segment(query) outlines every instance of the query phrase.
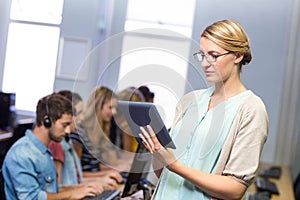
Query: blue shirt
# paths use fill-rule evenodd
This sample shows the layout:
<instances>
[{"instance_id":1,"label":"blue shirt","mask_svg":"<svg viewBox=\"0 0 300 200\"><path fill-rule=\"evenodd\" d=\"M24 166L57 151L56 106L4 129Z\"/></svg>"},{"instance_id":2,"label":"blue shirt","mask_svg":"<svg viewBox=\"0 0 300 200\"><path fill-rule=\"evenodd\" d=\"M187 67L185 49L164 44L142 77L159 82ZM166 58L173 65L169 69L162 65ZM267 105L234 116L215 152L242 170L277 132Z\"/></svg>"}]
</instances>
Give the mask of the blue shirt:
<instances>
[{"instance_id":1,"label":"blue shirt","mask_svg":"<svg viewBox=\"0 0 300 200\"><path fill-rule=\"evenodd\" d=\"M6 156L3 165L3 174L5 182L5 191L6 199L12 200L17 199L28 199L32 200L37 199L47 199L47 195L46 192L53 193L57 193L58 189L56 169L53 160L50 150L35 136L31 130L27 130L24 137L20 139L11 147Z\"/></svg>"},{"instance_id":2,"label":"blue shirt","mask_svg":"<svg viewBox=\"0 0 300 200\"><path fill-rule=\"evenodd\" d=\"M82 182L83 182L82 170L81 166L80 161L76 152L74 148L71 140L67 142L64 138L61 142L65 159L62 168L62 182L61 186L74 185L79 184L78 179Z\"/></svg>"}]
</instances>

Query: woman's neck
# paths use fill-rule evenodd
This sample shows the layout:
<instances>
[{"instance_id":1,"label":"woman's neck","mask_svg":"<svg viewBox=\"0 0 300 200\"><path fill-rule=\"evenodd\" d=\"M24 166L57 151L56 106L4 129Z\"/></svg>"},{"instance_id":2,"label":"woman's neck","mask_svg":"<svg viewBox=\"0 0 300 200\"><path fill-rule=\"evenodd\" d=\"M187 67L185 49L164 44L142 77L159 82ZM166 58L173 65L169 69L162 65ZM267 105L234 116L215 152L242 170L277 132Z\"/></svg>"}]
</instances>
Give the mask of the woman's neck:
<instances>
[{"instance_id":1,"label":"woman's neck","mask_svg":"<svg viewBox=\"0 0 300 200\"><path fill-rule=\"evenodd\" d=\"M220 103L229 99L230 98L235 96L247 90L247 89L240 81L239 83L227 85L222 83L216 83L215 85L215 89L212 95L211 96L210 101L208 106L208 110L209 110Z\"/></svg>"},{"instance_id":2,"label":"woman's neck","mask_svg":"<svg viewBox=\"0 0 300 200\"><path fill-rule=\"evenodd\" d=\"M220 98L223 97L223 100L226 100L243 92L247 90L247 89L240 80L236 80L236 81L230 83L229 81L225 82L216 83L215 86L215 90L212 96L215 96Z\"/></svg>"}]
</instances>

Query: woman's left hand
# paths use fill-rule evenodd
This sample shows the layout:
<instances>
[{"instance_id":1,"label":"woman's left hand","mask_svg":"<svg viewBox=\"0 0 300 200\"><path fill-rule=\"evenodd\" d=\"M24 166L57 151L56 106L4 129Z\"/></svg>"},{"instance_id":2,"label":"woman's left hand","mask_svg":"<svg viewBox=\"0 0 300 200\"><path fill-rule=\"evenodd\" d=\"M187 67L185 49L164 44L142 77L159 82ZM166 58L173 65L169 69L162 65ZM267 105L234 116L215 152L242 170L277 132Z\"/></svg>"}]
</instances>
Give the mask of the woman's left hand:
<instances>
[{"instance_id":1,"label":"woman's left hand","mask_svg":"<svg viewBox=\"0 0 300 200\"><path fill-rule=\"evenodd\" d=\"M145 147L152 153L154 157L164 164L164 166L168 166L176 161L176 159L173 152L170 148L167 148L163 147L157 138L155 133L150 125L147 125L147 130L144 129L146 128L140 127L140 130L143 132L139 134L139 135L142 140Z\"/></svg>"}]
</instances>

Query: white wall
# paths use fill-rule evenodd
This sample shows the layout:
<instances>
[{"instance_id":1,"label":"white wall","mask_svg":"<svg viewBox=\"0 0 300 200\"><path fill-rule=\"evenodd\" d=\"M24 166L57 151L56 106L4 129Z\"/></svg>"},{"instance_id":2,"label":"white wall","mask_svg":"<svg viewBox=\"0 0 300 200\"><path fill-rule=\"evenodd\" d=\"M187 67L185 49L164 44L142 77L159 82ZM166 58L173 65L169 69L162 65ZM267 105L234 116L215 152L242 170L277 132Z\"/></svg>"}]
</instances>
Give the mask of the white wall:
<instances>
[{"instance_id":1,"label":"white wall","mask_svg":"<svg viewBox=\"0 0 300 200\"><path fill-rule=\"evenodd\" d=\"M293 8L291 23L291 32L288 45L289 47L287 54L286 60L284 80L281 105L277 139L275 158L275 162L281 163L292 166L292 174L294 179L300 171L300 153L300 134L300 123L299 125L300 117L300 109L299 105L300 99L300 92L299 88L300 82L300 67L299 69L300 61L300 37L299 33L300 27L300 1L294 1Z\"/></svg>"},{"instance_id":2,"label":"white wall","mask_svg":"<svg viewBox=\"0 0 300 200\"><path fill-rule=\"evenodd\" d=\"M65 0L64 8L64 12L63 19L61 27L61 37L69 37L86 39L90 40L91 44L91 52L95 46L103 40L105 39L107 32L103 30L101 26L106 23L106 19L104 15L108 9L107 6L106 0L89 0L88 3L83 0ZM95 80L97 79L96 75L98 74L99 69L98 65L99 59L95 59L90 61L88 64L89 71L87 80L56 78L54 85L54 91L58 91L62 89L74 89L85 98L90 94L91 88L95 87ZM81 74L81 69L77 72Z\"/></svg>"}]
</instances>

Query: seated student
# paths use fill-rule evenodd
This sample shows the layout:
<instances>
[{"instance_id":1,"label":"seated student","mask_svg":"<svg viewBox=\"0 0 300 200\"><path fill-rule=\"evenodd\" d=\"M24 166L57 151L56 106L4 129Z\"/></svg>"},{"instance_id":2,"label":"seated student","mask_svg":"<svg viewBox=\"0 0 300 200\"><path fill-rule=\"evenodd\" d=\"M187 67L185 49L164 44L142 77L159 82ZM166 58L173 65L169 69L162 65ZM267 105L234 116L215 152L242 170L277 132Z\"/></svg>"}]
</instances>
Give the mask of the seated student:
<instances>
[{"instance_id":1,"label":"seated student","mask_svg":"<svg viewBox=\"0 0 300 200\"><path fill-rule=\"evenodd\" d=\"M113 158L114 150L108 137L110 122L112 116L115 112L116 106L116 96L111 90L106 87L99 86L91 94L84 109L82 123L77 128L77 132L73 132L70 136L73 142L74 147L80 159L84 177L91 177L100 176L108 173L110 174L114 173L114 177L118 182L122 182L122 177L119 172L120 170L113 169L110 161L115 160L111 158Z\"/></svg>"},{"instance_id":2,"label":"seated student","mask_svg":"<svg viewBox=\"0 0 300 200\"><path fill-rule=\"evenodd\" d=\"M56 171L50 150L47 147L51 140L59 142L67 135L71 133L72 115L72 103L66 98L57 94L51 94L39 100L37 105L36 116L36 124L33 130L27 130L26 135L17 141L10 149L6 155L2 169L5 182L5 191L6 199L12 200L17 199L81 199L87 196L94 196L102 192L103 188L100 184L92 186L88 184L75 185L58 188Z\"/></svg>"},{"instance_id":3,"label":"seated student","mask_svg":"<svg viewBox=\"0 0 300 200\"><path fill-rule=\"evenodd\" d=\"M57 172L58 176L58 182L60 186L64 186L78 184L85 182L89 182L96 181L100 183L105 189L114 189L117 185L115 174L113 173L101 176L91 178L87 178L83 177L82 172L81 164L77 154L69 137L65 137L60 143L53 141L50 142L48 147L52 153ZM76 124L80 122L83 109L83 102L82 98L78 93L74 93L68 90L62 90L57 93L62 95L69 99L72 103L73 109L73 122L71 126L71 130L73 133L76 129Z\"/></svg>"},{"instance_id":4,"label":"seated student","mask_svg":"<svg viewBox=\"0 0 300 200\"><path fill-rule=\"evenodd\" d=\"M155 95L152 91L151 93L150 89L146 86L140 86L138 89L143 95L145 99L146 102L152 102L153 104Z\"/></svg>"},{"instance_id":5,"label":"seated student","mask_svg":"<svg viewBox=\"0 0 300 200\"><path fill-rule=\"evenodd\" d=\"M111 130L110 131L110 138L113 143L122 149L129 152L136 152L137 147L138 143L132 133L130 128L129 128L128 124L121 113L121 112L118 111L114 116L112 120ZM145 99L143 95L139 90L134 87L130 87L123 90L118 93L118 99L124 101L128 101L143 102L146 100Z\"/></svg>"}]
</instances>

